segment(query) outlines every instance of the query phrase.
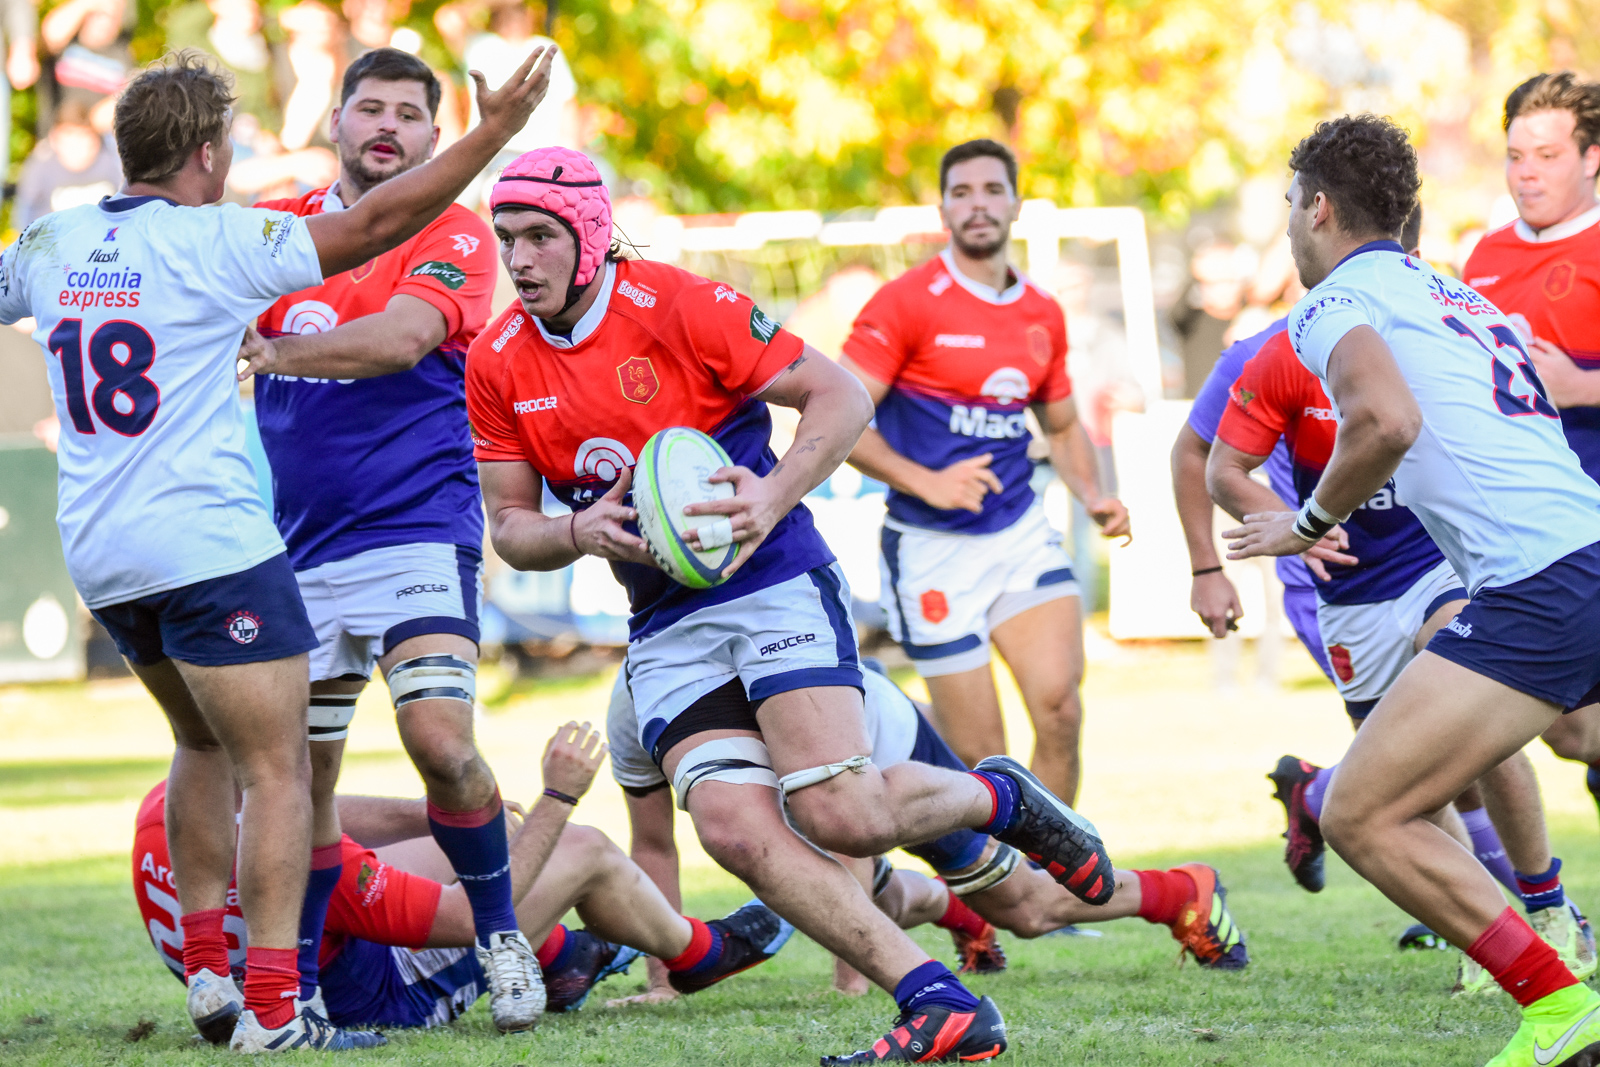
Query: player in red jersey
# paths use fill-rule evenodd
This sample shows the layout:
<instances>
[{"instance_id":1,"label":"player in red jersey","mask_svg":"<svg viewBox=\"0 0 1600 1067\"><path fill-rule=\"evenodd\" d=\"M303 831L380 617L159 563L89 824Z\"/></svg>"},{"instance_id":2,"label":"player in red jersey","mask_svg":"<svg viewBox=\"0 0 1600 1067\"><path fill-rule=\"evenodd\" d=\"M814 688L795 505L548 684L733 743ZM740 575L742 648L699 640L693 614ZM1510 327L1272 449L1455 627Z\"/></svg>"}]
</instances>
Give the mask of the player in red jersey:
<instances>
[{"instance_id":1,"label":"player in red jersey","mask_svg":"<svg viewBox=\"0 0 1600 1067\"><path fill-rule=\"evenodd\" d=\"M322 978L316 1009L338 1023L404 1027L443 1025L463 1013L488 986L475 952L474 912L465 889L429 833L426 801L343 795L337 803L351 833L342 836L343 874L335 890L318 954ZM690 971L716 937L731 937L728 919L705 922L678 914L634 864L599 830L567 823L575 800L586 793L607 750L588 724L567 723L549 741L542 762L545 793L512 834L509 851L518 921L536 945L549 987L551 1011L567 1011L580 1006L597 980L625 969L643 951L668 962L673 974ZM137 815L132 867L138 908L158 957L181 979L184 941L163 820L167 784L161 781L146 797ZM225 927L232 970L241 974L248 942L235 888L230 886ZM791 929L757 903L740 910L762 914L767 925L785 931L777 944L738 946L748 967L772 957ZM587 926L571 931L558 921L574 907Z\"/></svg>"},{"instance_id":2,"label":"player in red jersey","mask_svg":"<svg viewBox=\"0 0 1600 1067\"><path fill-rule=\"evenodd\" d=\"M586 553L608 559L632 598L627 678L638 711L640 745L674 781L708 852L786 918L897 997L906 1036L839 1062L900 1058L914 1030L930 1059L989 1058L1004 1050L1004 1023L992 1001L975 997L873 906L851 875L795 832L778 801L782 790L795 825L820 847L862 857L969 826L1036 856L1076 895L1098 904L1113 892L1110 860L1095 831L1013 760L992 757L970 774L913 764L874 768L861 703L862 682L844 579L800 500L845 458L872 414L868 398L854 378L786 332L733 289L656 262L618 261L610 253L610 205L594 164L578 152L541 148L509 165L490 197L503 259L520 300L481 334L468 355L468 398L493 542L500 557L518 569L557 570ZM693 513L726 515L743 550L717 587L691 591L651 566L624 499L634 458L652 434L678 424L711 432L735 463L712 476L737 490L728 500L690 506ZM769 402L801 410L795 442L781 460L771 452ZM545 515L545 486L574 512Z\"/></svg>"},{"instance_id":3,"label":"player in red jersey","mask_svg":"<svg viewBox=\"0 0 1600 1067\"><path fill-rule=\"evenodd\" d=\"M1595 192L1600 168L1600 84L1583 82L1570 72L1537 75L1518 86L1506 99L1504 118L1507 141L1506 176L1520 218L1484 236L1468 258L1463 271L1464 280L1495 303L1522 329L1528 350L1551 401L1558 407L1566 437L1587 474L1600 480L1600 269L1600 201ZM1558 756L1588 764L1587 786L1600 804L1600 704L1574 710L1558 719L1542 736Z\"/></svg>"},{"instance_id":4,"label":"player in red jersey","mask_svg":"<svg viewBox=\"0 0 1600 1067\"><path fill-rule=\"evenodd\" d=\"M473 900L497 1027L504 1033L536 1025L540 997L533 949L517 931L507 871L502 807L493 774L474 743L473 724L483 526L476 472L465 427L464 366L466 348L490 316L495 267L492 235L474 213L454 203L422 232L381 257L276 301L241 351L255 380L256 416L273 474L274 509L318 643L311 658L309 723L313 771L313 859L300 933L301 999L315 994L320 923L339 875L340 827L333 798L345 741L358 696L376 666L387 680L401 738L427 788L435 835ZM340 177L331 187L260 205L314 218L349 209L373 188L426 162L437 144L440 85L426 63L395 48L367 51L347 69L330 130L340 152Z\"/></svg>"},{"instance_id":5,"label":"player in red jersey","mask_svg":"<svg viewBox=\"0 0 1600 1067\"><path fill-rule=\"evenodd\" d=\"M864 432L849 461L890 488L881 555L883 603L890 629L927 683L939 731L969 766L1007 747L990 661L991 642L1011 668L1036 729L1031 768L1053 792L1072 803L1079 784L1080 688L1084 656L1079 591L1059 533L1049 526L1032 486L1026 415L1031 408L1048 438L1052 465L1108 537L1129 532L1125 506L1103 492L1093 448L1079 422L1066 369L1066 324L1059 303L1009 266L1005 249L1019 209L1016 160L1003 145L983 139L951 148L941 163L941 215L952 237L942 255L884 285L859 314L840 361L862 381L877 407L875 425Z\"/></svg>"}]
</instances>

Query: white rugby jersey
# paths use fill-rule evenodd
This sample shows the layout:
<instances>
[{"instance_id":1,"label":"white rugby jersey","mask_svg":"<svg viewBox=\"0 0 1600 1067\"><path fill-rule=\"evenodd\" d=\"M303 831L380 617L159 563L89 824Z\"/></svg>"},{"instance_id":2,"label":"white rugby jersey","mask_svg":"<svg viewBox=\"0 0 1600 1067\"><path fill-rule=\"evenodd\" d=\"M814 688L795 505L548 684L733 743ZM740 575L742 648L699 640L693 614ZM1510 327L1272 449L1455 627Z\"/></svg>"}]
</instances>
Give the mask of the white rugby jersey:
<instances>
[{"instance_id":1,"label":"white rugby jersey","mask_svg":"<svg viewBox=\"0 0 1600 1067\"><path fill-rule=\"evenodd\" d=\"M103 607L250 568L285 550L259 494L236 383L236 356L246 327L280 296L322 282L318 257L304 220L291 214L228 206L182 207L158 197L115 197L43 216L0 255L0 323L34 317L60 423L58 520L69 570L87 606Z\"/></svg>"},{"instance_id":2,"label":"white rugby jersey","mask_svg":"<svg viewBox=\"0 0 1600 1067\"><path fill-rule=\"evenodd\" d=\"M1422 430L1395 474L1396 488L1471 591L1511 584L1600 539L1600 488L1582 469L1514 328L1496 307L1470 287L1403 253L1397 242L1368 243L1344 259L1327 278L1297 303L1289 316L1289 335L1300 361L1325 382L1332 348L1354 327L1368 324L1387 342L1424 416Z\"/></svg>"}]
</instances>

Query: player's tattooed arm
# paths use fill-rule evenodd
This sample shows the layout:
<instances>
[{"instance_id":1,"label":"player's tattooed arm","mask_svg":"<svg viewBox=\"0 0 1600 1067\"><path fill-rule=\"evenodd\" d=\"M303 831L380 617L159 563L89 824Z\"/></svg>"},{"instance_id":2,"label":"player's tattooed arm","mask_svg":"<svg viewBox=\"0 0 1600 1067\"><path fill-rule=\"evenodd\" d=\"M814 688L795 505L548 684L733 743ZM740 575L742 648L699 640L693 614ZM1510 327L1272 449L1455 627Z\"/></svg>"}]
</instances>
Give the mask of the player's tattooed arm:
<instances>
[{"instance_id":1,"label":"player's tattooed arm","mask_svg":"<svg viewBox=\"0 0 1600 1067\"><path fill-rule=\"evenodd\" d=\"M655 566L642 540L624 530L623 524L637 519L636 511L622 503L631 482L631 469L626 470L610 490L583 510L553 517L542 514L543 479L525 462L479 462L479 476L488 519L491 542L498 555L516 570L558 570L586 554L606 559Z\"/></svg>"},{"instance_id":2,"label":"player's tattooed arm","mask_svg":"<svg viewBox=\"0 0 1600 1067\"><path fill-rule=\"evenodd\" d=\"M1127 510L1120 500L1104 492L1100 479L1098 458L1077 413L1075 401L1069 396L1053 403L1033 405L1033 410L1048 440L1052 466L1071 492L1080 500L1091 517L1101 527L1103 536L1132 538L1131 527Z\"/></svg>"}]
</instances>

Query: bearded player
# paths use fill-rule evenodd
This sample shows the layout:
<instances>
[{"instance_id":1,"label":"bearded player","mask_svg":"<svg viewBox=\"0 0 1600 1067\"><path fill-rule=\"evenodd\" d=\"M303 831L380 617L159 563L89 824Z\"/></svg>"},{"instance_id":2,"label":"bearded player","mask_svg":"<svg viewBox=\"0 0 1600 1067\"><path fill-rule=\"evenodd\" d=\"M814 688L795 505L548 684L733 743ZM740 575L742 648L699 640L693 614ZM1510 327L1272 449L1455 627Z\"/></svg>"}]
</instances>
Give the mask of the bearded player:
<instances>
[{"instance_id":1,"label":"bearded player","mask_svg":"<svg viewBox=\"0 0 1600 1067\"><path fill-rule=\"evenodd\" d=\"M1505 102L1506 182L1519 214L1518 220L1484 236L1467 260L1462 277L1509 315L1519 328L1551 402L1558 408L1567 440L1588 475L1600 478L1600 277L1591 267L1600 257L1600 200L1596 196L1596 177L1600 172L1600 85L1582 81L1570 72L1534 76L1514 89ZM1543 737L1557 755L1589 764L1587 786L1600 804L1600 708L1590 707L1562 717Z\"/></svg>"},{"instance_id":2,"label":"bearded player","mask_svg":"<svg viewBox=\"0 0 1600 1067\"><path fill-rule=\"evenodd\" d=\"M916 764L874 768L860 704L862 683L843 577L800 500L845 458L872 413L869 400L855 379L787 333L738 292L666 265L612 259L609 199L591 160L567 149L540 149L511 163L491 193L497 238L520 299L475 341L468 359L468 400L493 542L499 556L518 569L556 570L589 553L611 560L632 601L627 681L638 709L640 743L669 778L684 778L685 803L708 852L787 919L896 996L906 1037L933 1059L988 1058L1004 1050L1004 1025L992 1000L978 1000L875 908L848 871L811 845L861 857L965 827L982 829L1042 860L1075 893L1098 904L1113 892L1110 861L1092 828L1012 760L993 758L969 775ZM653 433L679 423L709 431L736 464L711 476L734 487L735 496L687 509L727 518L718 533L744 546L719 585L701 591L675 584L651 564L626 501L633 460ZM801 411L794 444L780 461L769 448L771 402ZM884 1040L843 1063L907 1057L905 1045ZM574 512L544 514L545 486ZM791 828L779 803L780 782L797 829Z\"/></svg>"},{"instance_id":3,"label":"bearded player","mask_svg":"<svg viewBox=\"0 0 1600 1067\"><path fill-rule=\"evenodd\" d=\"M1006 249L1020 206L1015 158L997 141L976 140L951 148L940 163L941 215L952 241L940 256L884 285L863 308L844 347L841 363L858 377L876 405L876 418L849 455L851 464L891 487L881 545L882 599L889 626L929 688L935 725L968 765L1007 748L990 661L992 645L1011 668L1036 729L1031 768L1052 791L1071 803L1078 792L1083 652L1081 606L1069 558L1032 487L1026 415L1032 409L1047 437L1054 469L1108 537L1129 532L1127 509L1102 491L1094 450L1078 419L1067 374L1065 318L1057 301L1009 266Z\"/></svg>"},{"instance_id":4,"label":"bearded player","mask_svg":"<svg viewBox=\"0 0 1600 1067\"><path fill-rule=\"evenodd\" d=\"M1577 981L1558 954L1510 906L1476 859L1426 817L1550 726L1565 708L1583 705L1600 693L1600 657L1591 638L1600 615L1600 487L1581 469L1513 325L1479 293L1406 255L1395 238L1421 187L1415 154L1402 129L1369 114L1320 124L1291 154L1289 239L1307 296L1291 312L1289 337L1301 362L1321 379L1340 419L1331 461L1299 512L1250 515L1229 537L1231 558L1298 553L1323 537L1394 477L1396 488L1465 583L1472 600L1402 671L1357 734L1325 796L1321 829L1330 845L1395 903L1473 957L1523 1008L1522 1024L1493 1067L1591 1065L1600 1057L1600 996Z\"/></svg>"},{"instance_id":5,"label":"bearded player","mask_svg":"<svg viewBox=\"0 0 1600 1067\"><path fill-rule=\"evenodd\" d=\"M189 1014L206 1037L251 1052L382 1043L372 1034L358 1042L311 1011L297 1011L296 941L310 854L309 768L305 745L307 652L317 646L281 539L260 501L234 375L235 356L248 323L279 297L365 262L410 238L439 214L527 118L546 90L549 60L536 51L501 90L491 94L475 76L485 121L443 155L345 213L302 221L289 213L211 206L222 196L231 160L231 84L196 54L184 53L135 77L118 101L114 125L127 188L99 203L53 213L31 225L0 260L0 322L34 317L62 427L58 517L67 565L81 596L165 712L177 740L166 816L186 944ZM242 997L228 976L223 914L236 858L240 895L251 942Z\"/></svg>"},{"instance_id":6,"label":"bearded player","mask_svg":"<svg viewBox=\"0 0 1600 1067\"><path fill-rule=\"evenodd\" d=\"M309 723L313 773L313 859L300 933L301 998L315 994L320 925L340 876L340 826L333 797L344 746L359 694L376 667L387 680L401 738L426 786L431 830L471 899L495 1024L502 1033L533 1028L543 1000L533 949L518 931L510 888L503 810L494 775L473 742L473 718L483 524L464 399L465 350L489 317L495 267L492 235L474 214L455 203L420 233L391 252L274 303L240 353L254 374L257 418L273 475L275 517L319 643L311 655ZM340 178L328 188L264 206L312 218L348 210L372 190L427 161L437 142L441 86L425 62L395 48L369 50L348 68L330 130L340 149Z\"/></svg>"}]
</instances>

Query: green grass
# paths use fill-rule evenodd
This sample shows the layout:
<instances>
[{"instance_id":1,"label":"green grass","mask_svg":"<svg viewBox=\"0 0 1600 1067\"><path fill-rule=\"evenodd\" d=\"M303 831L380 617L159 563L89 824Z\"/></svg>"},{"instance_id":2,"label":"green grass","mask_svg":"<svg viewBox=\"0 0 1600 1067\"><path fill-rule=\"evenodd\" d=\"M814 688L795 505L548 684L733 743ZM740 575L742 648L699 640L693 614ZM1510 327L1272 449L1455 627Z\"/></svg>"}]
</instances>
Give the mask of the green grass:
<instances>
[{"instance_id":1,"label":"green grass","mask_svg":"<svg viewBox=\"0 0 1600 1067\"><path fill-rule=\"evenodd\" d=\"M0 763L0 807L23 808L47 805L140 799L149 791L153 783L167 776L169 759L133 759L112 761L94 760ZM404 757L403 753L349 753L343 758L346 765L385 762Z\"/></svg>"},{"instance_id":2,"label":"green grass","mask_svg":"<svg viewBox=\"0 0 1600 1067\"><path fill-rule=\"evenodd\" d=\"M1481 1064L1510 1036L1516 1017L1507 997L1452 1001L1453 952L1397 953L1393 941L1408 920L1336 860L1330 859L1329 889L1314 898L1291 885L1275 845L1202 856L1223 870L1235 916L1248 934L1253 963L1243 975L1173 967L1177 948L1164 931L1134 919L1108 924L1102 939L1054 937L1026 943L1005 937L1012 965L1004 975L972 980L974 990L994 995L1009 1021L1011 1063L1120 1065ZM192 1046L179 986L154 957L132 902L125 858L0 870L0 1064L23 1065L226 1063L227 1053ZM603 1001L642 988L642 973L613 979L577 1014L551 1017L528 1039L494 1036L482 1002L454 1026L435 1032L392 1032L390 1047L352 1058L412 1064L802 1064L870 1042L889 1023L893 1007L881 993L851 1002L828 992L830 965L823 951L799 935L773 963L692 998L653 1008L606 1010ZM1591 825L1560 826L1557 840L1575 900L1600 901L1600 848ZM745 898L731 879L711 874L689 878L688 909L703 916L725 913ZM948 958L950 944L941 931L925 928L914 935L933 953ZM155 1025L142 1041L125 1040L144 1019ZM1144 857L1144 866L1195 857Z\"/></svg>"}]
</instances>

